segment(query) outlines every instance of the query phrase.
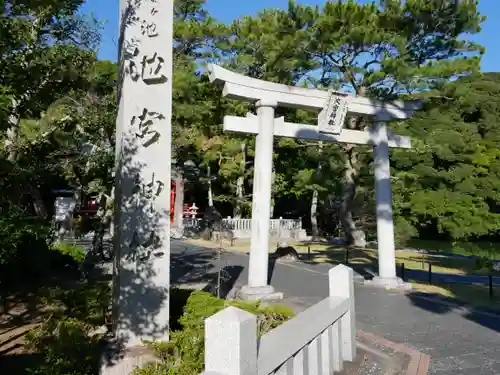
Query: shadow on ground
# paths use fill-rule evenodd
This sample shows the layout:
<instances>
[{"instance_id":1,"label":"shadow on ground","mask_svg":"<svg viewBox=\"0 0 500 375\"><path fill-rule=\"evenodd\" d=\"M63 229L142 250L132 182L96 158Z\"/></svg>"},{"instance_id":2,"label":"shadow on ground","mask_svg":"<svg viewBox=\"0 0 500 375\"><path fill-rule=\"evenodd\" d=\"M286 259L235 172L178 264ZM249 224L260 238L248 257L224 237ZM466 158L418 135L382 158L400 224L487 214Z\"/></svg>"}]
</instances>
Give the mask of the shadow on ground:
<instances>
[{"instance_id":1,"label":"shadow on ground","mask_svg":"<svg viewBox=\"0 0 500 375\"><path fill-rule=\"evenodd\" d=\"M409 282L418 284L417 288L432 296L439 296L448 301L452 301L459 305L469 304L477 307L495 310L500 310L499 298L500 294L500 278L493 276L492 295L490 295L489 282L486 269L475 269L476 261L469 259L452 259L441 257L435 257L416 254L414 259L410 254L407 262L411 262L413 269L403 268L404 260L398 259L397 272L398 276ZM312 266L316 266L322 263L337 264L341 263L349 265L360 275L368 280L378 273L378 261L376 251L366 249L346 248L335 246L331 246L324 250L313 250L308 254L302 254L303 262ZM434 269L453 269L462 274L450 274L439 272L429 272L429 264ZM422 263L422 269L416 269L415 265L419 267Z\"/></svg>"},{"instance_id":2,"label":"shadow on ground","mask_svg":"<svg viewBox=\"0 0 500 375\"><path fill-rule=\"evenodd\" d=\"M42 321L53 314L57 316L62 315L90 323L94 322L97 326L105 324L106 317L107 297L109 290L105 281L85 278L81 275L66 274L64 276L56 275L56 269L50 278L38 280L35 284L28 279L24 285L19 285L15 290L11 290L3 299L3 305L0 314L0 374L24 375L39 367L46 359L38 350L36 354L26 348L26 334L39 326ZM97 275L100 271L96 271L93 276ZM82 320L82 314L87 317Z\"/></svg>"},{"instance_id":3,"label":"shadow on ground","mask_svg":"<svg viewBox=\"0 0 500 375\"><path fill-rule=\"evenodd\" d=\"M435 269L452 269L455 271L453 275L460 277L469 276L477 276L500 275L500 273L487 268L480 268L476 263L476 258L472 257L450 258L436 252L427 254L417 253L415 252L413 257L408 250L403 257L399 251L397 259L398 263L412 263L411 267L406 266L407 270L412 269L418 279L426 280L430 264ZM358 248L334 245L329 245L326 249L318 250L311 249L309 254L303 252L303 259L312 263L324 262L336 264L340 263L352 265L361 264L374 268L378 266L378 259L377 250L369 248L362 249ZM318 243L312 243L308 246L313 246ZM323 242L318 244L325 245Z\"/></svg>"},{"instance_id":4,"label":"shadow on ground","mask_svg":"<svg viewBox=\"0 0 500 375\"><path fill-rule=\"evenodd\" d=\"M2 370L2 374L15 375L26 375L30 374L27 368L32 368L41 362L42 356L38 354L29 354L23 353L19 354L4 355L0 356L0 369Z\"/></svg>"},{"instance_id":5,"label":"shadow on ground","mask_svg":"<svg viewBox=\"0 0 500 375\"><path fill-rule=\"evenodd\" d=\"M412 305L424 310L437 314L446 314L452 311L461 311L461 315L465 318L483 326L498 332L500 332L500 310L481 308L470 309L468 304L455 298L446 297L435 294L424 293L412 291L406 294L406 297L411 301Z\"/></svg>"},{"instance_id":6,"label":"shadow on ground","mask_svg":"<svg viewBox=\"0 0 500 375\"><path fill-rule=\"evenodd\" d=\"M228 264L224 261L222 253L216 250L197 247L195 251L187 251L187 247L183 251L171 254L171 284L174 286L178 285L191 286L194 288L200 288L220 298L226 298L230 293L244 268L244 266Z\"/></svg>"}]
</instances>

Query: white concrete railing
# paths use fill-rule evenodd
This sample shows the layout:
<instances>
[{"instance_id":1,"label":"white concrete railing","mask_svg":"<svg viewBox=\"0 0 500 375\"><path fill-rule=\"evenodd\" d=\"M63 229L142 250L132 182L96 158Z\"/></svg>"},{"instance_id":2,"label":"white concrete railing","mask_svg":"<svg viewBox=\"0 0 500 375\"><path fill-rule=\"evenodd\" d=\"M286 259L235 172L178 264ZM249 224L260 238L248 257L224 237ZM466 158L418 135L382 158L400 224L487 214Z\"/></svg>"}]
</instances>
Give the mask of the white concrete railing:
<instances>
[{"instance_id":1,"label":"white concrete railing","mask_svg":"<svg viewBox=\"0 0 500 375\"><path fill-rule=\"evenodd\" d=\"M302 223L300 219L286 219L280 218L278 219L270 219L270 230L277 230L281 229L286 230L297 230L302 229ZM228 217L222 220L227 225L229 229L236 230L246 230L251 231L251 227L252 219L236 219Z\"/></svg>"},{"instance_id":2,"label":"white concrete railing","mask_svg":"<svg viewBox=\"0 0 500 375\"><path fill-rule=\"evenodd\" d=\"M329 270L329 296L294 318L257 339L257 317L236 307L229 307L205 320L205 372L201 375L260 375L283 374L320 375L332 375L334 371L341 371L344 361L352 361L356 355L353 269L343 265L339 265Z\"/></svg>"},{"instance_id":3,"label":"white concrete railing","mask_svg":"<svg viewBox=\"0 0 500 375\"><path fill-rule=\"evenodd\" d=\"M226 227L228 229L233 231L236 238L250 238L251 233L252 219L237 219L229 217L222 220ZM279 235L287 234L284 232L293 232L302 230L302 223L301 219L287 219L279 218L279 219L270 219L270 231L274 232ZM184 217L183 222L184 227L191 228L197 228L201 219L185 218Z\"/></svg>"}]
</instances>

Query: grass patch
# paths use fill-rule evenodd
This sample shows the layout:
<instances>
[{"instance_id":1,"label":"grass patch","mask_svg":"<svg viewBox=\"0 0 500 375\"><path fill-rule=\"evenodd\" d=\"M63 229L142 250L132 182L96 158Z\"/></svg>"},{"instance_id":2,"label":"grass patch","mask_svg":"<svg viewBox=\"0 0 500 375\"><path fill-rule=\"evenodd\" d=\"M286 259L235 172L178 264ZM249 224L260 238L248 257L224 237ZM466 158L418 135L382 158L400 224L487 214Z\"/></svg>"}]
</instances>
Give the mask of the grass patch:
<instances>
[{"instance_id":1,"label":"grass patch","mask_svg":"<svg viewBox=\"0 0 500 375\"><path fill-rule=\"evenodd\" d=\"M438 284L436 285L414 280L409 280L413 287L413 291L421 292L433 295L438 295L459 300L460 301L476 307L484 307L492 309L500 309L500 288L494 288L494 294L493 299L490 299L489 292L489 287L486 285L474 285L452 284Z\"/></svg>"},{"instance_id":2,"label":"grass patch","mask_svg":"<svg viewBox=\"0 0 500 375\"><path fill-rule=\"evenodd\" d=\"M396 254L396 263L404 263L406 269L419 270L427 271L430 263L432 266L432 272L462 275L487 275L492 272L486 268L478 268L476 261L471 259L454 259L441 257L430 254L425 254L408 251L398 251ZM377 267L378 261L378 255L377 250L366 248L350 248L347 250L343 247L321 244L296 244L295 247L299 253L307 254L310 246L311 256L311 261L317 263L333 263L331 264L345 263L347 258L349 264L356 265L365 265ZM499 275L499 272L493 272L494 275ZM346 258L346 251L349 252Z\"/></svg>"},{"instance_id":3,"label":"grass patch","mask_svg":"<svg viewBox=\"0 0 500 375\"><path fill-rule=\"evenodd\" d=\"M491 242L457 243L442 241L421 240L415 239L407 242L406 247L410 248L421 249L438 252L457 254L457 255L486 257L490 259L500 260L500 244Z\"/></svg>"},{"instance_id":4,"label":"grass patch","mask_svg":"<svg viewBox=\"0 0 500 375\"><path fill-rule=\"evenodd\" d=\"M422 270L427 271L430 263L432 266L432 272L460 275L500 275L500 272L491 271L489 268L484 268L478 267L475 260L466 258L460 259L442 258L444 257L434 256L440 254L426 254L409 251L398 251L396 254L396 263L405 263L405 268L409 270ZM312 255L310 261L316 263L328 263L337 264L346 262L346 247L319 243L299 243L289 242L298 252L304 255L308 253L309 248ZM349 248L348 263L352 265L365 265L374 267L378 267L378 254L376 249L368 248ZM236 240L231 248L229 241L217 242L200 239L190 239L186 242L202 247L217 249L221 247L226 250L238 252L248 253L250 248L250 240ZM454 249L454 253L459 253L459 249L463 250L464 256L468 252L470 253L474 247L458 247L458 244ZM484 242L482 251L476 251L477 255L485 254L489 251L493 251L493 243L488 251ZM273 253L277 246L277 240L271 240L269 247L269 252ZM430 251L434 250L439 247L437 242L431 243ZM440 252L452 252L443 247L442 247ZM421 244L422 246L414 246L417 248L427 248Z\"/></svg>"}]
</instances>

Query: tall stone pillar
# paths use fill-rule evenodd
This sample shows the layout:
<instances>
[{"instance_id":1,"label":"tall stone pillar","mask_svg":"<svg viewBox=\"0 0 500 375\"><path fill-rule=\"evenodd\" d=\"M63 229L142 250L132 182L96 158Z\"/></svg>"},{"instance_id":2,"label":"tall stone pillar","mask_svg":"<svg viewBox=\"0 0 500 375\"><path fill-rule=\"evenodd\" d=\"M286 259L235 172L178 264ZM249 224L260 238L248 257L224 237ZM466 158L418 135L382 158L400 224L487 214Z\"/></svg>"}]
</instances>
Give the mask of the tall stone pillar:
<instances>
[{"instance_id":1,"label":"tall stone pillar","mask_svg":"<svg viewBox=\"0 0 500 375\"><path fill-rule=\"evenodd\" d=\"M123 358L112 364L105 362L102 373L128 375L137 364L142 362L147 355L141 340L168 340L169 324L170 244L170 223L171 135L173 2L169 0L120 0L119 60L120 64L118 94L119 110L116 129L115 222L115 249L113 307L113 322L116 339L125 350Z\"/></svg>"},{"instance_id":2,"label":"tall stone pillar","mask_svg":"<svg viewBox=\"0 0 500 375\"><path fill-rule=\"evenodd\" d=\"M259 126L259 132L256 138L255 158L253 188L251 242L249 265L249 275L248 284L241 289L239 293L240 297L246 299L277 299L282 298L282 293L275 293L274 288L268 284L269 252L269 233L271 205L272 170L274 127L276 102L260 100L256 103Z\"/></svg>"},{"instance_id":3,"label":"tall stone pillar","mask_svg":"<svg viewBox=\"0 0 500 375\"><path fill-rule=\"evenodd\" d=\"M387 128L387 123L382 121L374 122L374 154L376 209L377 235L378 251L379 276L372 280L373 284L385 287L394 288L407 288L410 284L404 284L402 280L396 277L396 265L393 214L392 207L392 195L390 181L390 159Z\"/></svg>"}]
</instances>

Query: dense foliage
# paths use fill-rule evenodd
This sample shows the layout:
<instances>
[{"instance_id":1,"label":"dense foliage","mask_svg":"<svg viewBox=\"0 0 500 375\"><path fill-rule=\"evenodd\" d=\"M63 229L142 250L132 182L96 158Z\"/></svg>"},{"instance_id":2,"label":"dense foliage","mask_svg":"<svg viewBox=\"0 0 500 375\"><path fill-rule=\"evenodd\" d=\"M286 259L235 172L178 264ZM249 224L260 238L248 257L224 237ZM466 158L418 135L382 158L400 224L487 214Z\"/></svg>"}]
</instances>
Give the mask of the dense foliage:
<instances>
[{"instance_id":1,"label":"dense foliage","mask_svg":"<svg viewBox=\"0 0 500 375\"><path fill-rule=\"evenodd\" d=\"M500 155L498 149L500 138L500 73L486 73L462 78L445 86L440 93L431 94L427 102L427 108L405 124L399 124L402 131L408 131L416 142L413 152L396 152L393 158L395 172L393 190L395 195L394 204L401 224L410 233L426 238L446 238L454 240L476 239L482 236L498 237L500 228L499 191Z\"/></svg>"},{"instance_id":2,"label":"dense foliage","mask_svg":"<svg viewBox=\"0 0 500 375\"><path fill-rule=\"evenodd\" d=\"M277 304L266 306L261 305L260 302L227 301L213 296L209 293L196 291L192 293L188 298L182 314L179 319L180 329L172 332L169 343L161 343L155 342L150 344L155 353L163 360L159 363L155 363L136 371L134 375L159 375L163 374L176 375L187 375L203 373L204 368L204 320L229 306L235 306L256 315L259 326L259 337L293 317L294 313L289 307ZM175 304L175 295L174 291L173 296Z\"/></svg>"}]
</instances>

